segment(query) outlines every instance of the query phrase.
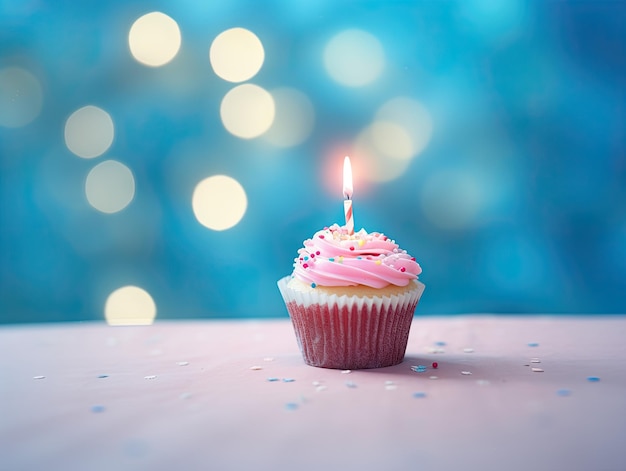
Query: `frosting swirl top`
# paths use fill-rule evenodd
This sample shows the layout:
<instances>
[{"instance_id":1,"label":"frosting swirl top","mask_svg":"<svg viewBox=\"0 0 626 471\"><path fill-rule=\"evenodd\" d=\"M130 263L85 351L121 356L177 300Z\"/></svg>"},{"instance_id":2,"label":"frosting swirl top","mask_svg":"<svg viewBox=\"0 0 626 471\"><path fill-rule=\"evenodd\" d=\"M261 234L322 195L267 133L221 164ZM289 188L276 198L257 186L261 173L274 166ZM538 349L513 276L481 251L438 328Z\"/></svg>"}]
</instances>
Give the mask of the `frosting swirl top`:
<instances>
[{"instance_id":1,"label":"frosting swirl top","mask_svg":"<svg viewBox=\"0 0 626 471\"><path fill-rule=\"evenodd\" d=\"M304 241L304 246L298 250L298 257L294 261L294 276L313 287L318 286L348 286L363 285L375 288L382 288L392 284L398 286L405 286L422 272L418 263L392 240L378 232L368 233L363 229L349 236L347 229L335 224L315 233L313 237Z\"/></svg>"}]
</instances>

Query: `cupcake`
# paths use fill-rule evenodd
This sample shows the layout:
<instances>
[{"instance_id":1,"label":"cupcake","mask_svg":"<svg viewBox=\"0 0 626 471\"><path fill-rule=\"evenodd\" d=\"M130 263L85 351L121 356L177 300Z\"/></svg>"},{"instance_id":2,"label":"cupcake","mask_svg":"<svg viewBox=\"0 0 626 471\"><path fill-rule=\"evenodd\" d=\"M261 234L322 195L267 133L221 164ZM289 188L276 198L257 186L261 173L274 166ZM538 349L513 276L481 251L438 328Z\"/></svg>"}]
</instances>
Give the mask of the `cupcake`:
<instances>
[{"instance_id":1,"label":"cupcake","mask_svg":"<svg viewBox=\"0 0 626 471\"><path fill-rule=\"evenodd\" d=\"M360 369L386 367L400 363L404 357L414 311L425 287L418 279L421 269L416 260L385 235L377 232L369 233L362 229L354 234L336 224L317 232L299 248L292 275L278 280L278 286L292 321L296 337L305 362L310 366L341 369Z\"/></svg>"}]
</instances>

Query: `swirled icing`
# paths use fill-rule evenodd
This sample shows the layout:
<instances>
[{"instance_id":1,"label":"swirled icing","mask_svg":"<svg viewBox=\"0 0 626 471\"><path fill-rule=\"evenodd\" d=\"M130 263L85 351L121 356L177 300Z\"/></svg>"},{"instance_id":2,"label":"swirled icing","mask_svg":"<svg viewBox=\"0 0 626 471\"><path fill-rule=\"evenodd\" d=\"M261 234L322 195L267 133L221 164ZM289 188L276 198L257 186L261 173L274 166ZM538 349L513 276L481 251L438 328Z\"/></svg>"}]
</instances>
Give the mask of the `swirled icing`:
<instances>
[{"instance_id":1,"label":"swirled icing","mask_svg":"<svg viewBox=\"0 0 626 471\"><path fill-rule=\"evenodd\" d=\"M418 263L392 240L383 234L376 232L369 233L362 229L350 236L345 228L335 224L315 233L313 237L304 241L304 246L298 250L298 256L294 261L294 277L313 286L352 286L363 285L375 288L383 288L390 285L406 286L420 274L422 270Z\"/></svg>"}]
</instances>

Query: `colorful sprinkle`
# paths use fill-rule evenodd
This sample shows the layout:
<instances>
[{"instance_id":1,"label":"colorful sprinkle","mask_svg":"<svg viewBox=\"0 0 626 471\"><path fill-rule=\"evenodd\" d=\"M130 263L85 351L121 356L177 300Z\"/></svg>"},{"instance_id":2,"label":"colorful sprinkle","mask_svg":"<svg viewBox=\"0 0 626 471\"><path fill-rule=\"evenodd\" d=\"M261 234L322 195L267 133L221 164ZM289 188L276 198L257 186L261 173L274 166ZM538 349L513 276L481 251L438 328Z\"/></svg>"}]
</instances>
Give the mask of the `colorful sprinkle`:
<instances>
[{"instance_id":1,"label":"colorful sprinkle","mask_svg":"<svg viewBox=\"0 0 626 471\"><path fill-rule=\"evenodd\" d=\"M294 410L298 409L299 405L297 403L293 402L288 402L290 403L285 404L285 408L288 410Z\"/></svg>"},{"instance_id":2,"label":"colorful sprinkle","mask_svg":"<svg viewBox=\"0 0 626 471\"><path fill-rule=\"evenodd\" d=\"M437 380L438 378L438 376L433 376L435 375L431 376L428 378L432 380Z\"/></svg>"},{"instance_id":3,"label":"colorful sprinkle","mask_svg":"<svg viewBox=\"0 0 626 471\"><path fill-rule=\"evenodd\" d=\"M308 264L306 263L305 262L302 266L304 267L302 268L306 268L304 269L308 268Z\"/></svg>"},{"instance_id":4,"label":"colorful sprinkle","mask_svg":"<svg viewBox=\"0 0 626 471\"><path fill-rule=\"evenodd\" d=\"M352 246L351 245L349 249L352 251L356 250L354 249L356 248Z\"/></svg>"},{"instance_id":5,"label":"colorful sprinkle","mask_svg":"<svg viewBox=\"0 0 626 471\"><path fill-rule=\"evenodd\" d=\"M537 358L532 358L530 361L530 363L532 363L537 364L542 362Z\"/></svg>"},{"instance_id":6,"label":"colorful sprinkle","mask_svg":"<svg viewBox=\"0 0 626 471\"><path fill-rule=\"evenodd\" d=\"M473 374L469 371L461 371L461 374L464 375L470 375Z\"/></svg>"},{"instance_id":7,"label":"colorful sprinkle","mask_svg":"<svg viewBox=\"0 0 626 471\"><path fill-rule=\"evenodd\" d=\"M596 376L589 376L588 378L587 376L587 381L592 382L599 382L600 380L600 378Z\"/></svg>"},{"instance_id":8,"label":"colorful sprinkle","mask_svg":"<svg viewBox=\"0 0 626 471\"><path fill-rule=\"evenodd\" d=\"M283 378L282 381L286 383L293 382L296 380L292 378Z\"/></svg>"},{"instance_id":9,"label":"colorful sprinkle","mask_svg":"<svg viewBox=\"0 0 626 471\"><path fill-rule=\"evenodd\" d=\"M311 285L312 288L316 288L316 286L317 286L315 282L312 282Z\"/></svg>"},{"instance_id":10,"label":"colorful sprinkle","mask_svg":"<svg viewBox=\"0 0 626 471\"><path fill-rule=\"evenodd\" d=\"M99 379L108 378L109 375L105 374L102 374L98 376Z\"/></svg>"},{"instance_id":11,"label":"colorful sprinkle","mask_svg":"<svg viewBox=\"0 0 626 471\"><path fill-rule=\"evenodd\" d=\"M341 373L344 374L350 374L351 372L351 370L347 369L346 370L342 370Z\"/></svg>"},{"instance_id":12,"label":"colorful sprinkle","mask_svg":"<svg viewBox=\"0 0 626 471\"><path fill-rule=\"evenodd\" d=\"M413 397L416 398L425 398L427 396L425 392L415 392L414 394L413 392Z\"/></svg>"},{"instance_id":13,"label":"colorful sprinkle","mask_svg":"<svg viewBox=\"0 0 626 471\"><path fill-rule=\"evenodd\" d=\"M157 375L147 375L149 376L145 376L144 379L151 380L156 379L157 377Z\"/></svg>"},{"instance_id":14,"label":"colorful sprinkle","mask_svg":"<svg viewBox=\"0 0 626 471\"><path fill-rule=\"evenodd\" d=\"M334 262L335 259L332 257L328 259L328 261L333 262Z\"/></svg>"},{"instance_id":15,"label":"colorful sprinkle","mask_svg":"<svg viewBox=\"0 0 626 471\"><path fill-rule=\"evenodd\" d=\"M534 372L543 372L545 371L541 368L531 368L531 371Z\"/></svg>"},{"instance_id":16,"label":"colorful sprinkle","mask_svg":"<svg viewBox=\"0 0 626 471\"><path fill-rule=\"evenodd\" d=\"M177 365L180 366L188 366L189 364L189 362L187 361L181 361L177 362Z\"/></svg>"},{"instance_id":17,"label":"colorful sprinkle","mask_svg":"<svg viewBox=\"0 0 626 471\"><path fill-rule=\"evenodd\" d=\"M346 381L346 383L345 383L348 388L355 388L357 387L356 383L355 383L351 381Z\"/></svg>"},{"instance_id":18,"label":"colorful sprinkle","mask_svg":"<svg viewBox=\"0 0 626 471\"><path fill-rule=\"evenodd\" d=\"M538 347L539 345L539 343L537 342L529 342L528 345L530 347Z\"/></svg>"},{"instance_id":19,"label":"colorful sprinkle","mask_svg":"<svg viewBox=\"0 0 626 471\"><path fill-rule=\"evenodd\" d=\"M568 389L560 389L556 391L557 395L562 397L566 397L571 395L571 391Z\"/></svg>"},{"instance_id":20,"label":"colorful sprinkle","mask_svg":"<svg viewBox=\"0 0 626 471\"><path fill-rule=\"evenodd\" d=\"M320 233L319 238L324 239L325 237L322 233L321 235Z\"/></svg>"},{"instance_id":21,"label":"colorful sprinkle","mask_svg":"<svg viewBox=\"0 0 626 471\"><path fill-rule=\"evenodd\" d=\"M438 364L437 362L433 362L432 364L432 368L436 369L438 368Z\"/></svg>"},{"instance_id":22,"label":"colorful sprinkle","mask_svg":"<svg viewBox=\"0 0 626 471\"><path fill-rule=\"evenodd\" d=\"M99 413L104 412L105 408L103 405L95 405L91 407L91 411L94 413Z\"/></svg>"},{"instance_id":23,"label":"colorful sprinkle","mask_svg":"<svg viewBox=\"0 0 626 471\"><path fill-rule=\"evenodd\" d=\"M412 371L420 373L421 372L425 372L427 368L426 366L422 365L414 365L409 368L412 370Z\"/></svg>"},{"instance_id":24,"label":"colorful sprinkle","mask_svg":"<svg viewBox=\"0 0 626 471\"><path fill-rule=\"evenodd\" d=\"M261 370L262 368L261 366L255 365L248 368L251 370Z\"/></svg>"},{"instance_id":25,"label":"colorful sprinkle","mask_svg":"<svg viewBox=\"0 0 626 471\"><path fill-rule=\"evenodd\" d=\"M439 341L435 342L435 345L438 346L445 346L447 345L446 342L442 341Z\"/></svg>"},{"instance_id":26,"label":"colorful sprinkle","mask_svg":"<svg viewBox=\"0 0 626 471\"><path fill-rule=\"evenodd\" d=\"M400 270L401 272L405 272L406 271L405 267L401 267Z\"/></svg>"},{"instance_id":27,"label":"colorful sprinkle","mask_svg":"<svg viewBox=\"0 0 626 471\"><path fill-rule=\"evenodd\" d=\"M382 264L381 260L376 260L375 263L376 265L380 265Z\"/></svg>"},{"instance_id":28,"label":"colorful sprinkle","mask_svg":"<svg viewBox=\"0 0 626 471\"><path fill-rule=\"evenodd\" d=\"M279 378L275 377L268 377L267 380L269 382L275 382L279 381Z\"/></svg>"},{"instance_id":29,"label":"colorful sprinkle","mask_svg":"<svg viewBox=\"0 0 626 471\"><path fill-rule=\"evenodd\" d=\"M46 378L45 376L41 375L39 376L34 376L33 379L37 380L41 380Z\"/></svg>"}]
</instances>

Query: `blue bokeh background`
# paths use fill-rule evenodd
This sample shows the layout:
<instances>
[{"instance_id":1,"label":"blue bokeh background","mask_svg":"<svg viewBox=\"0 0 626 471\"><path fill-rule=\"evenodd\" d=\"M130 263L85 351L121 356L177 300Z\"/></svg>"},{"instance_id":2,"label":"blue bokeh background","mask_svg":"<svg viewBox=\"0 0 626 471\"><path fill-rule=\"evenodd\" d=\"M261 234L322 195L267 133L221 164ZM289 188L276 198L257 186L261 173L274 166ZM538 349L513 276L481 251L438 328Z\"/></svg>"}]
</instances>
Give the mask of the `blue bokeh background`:
<instances>
[{"instance_id":1,"label":"blue bokeh background","mask_svg":"<svg viewBox=\"0 0 626 471\"><path fill-rule=\"evenodd\" d=\"M0 322L36 322L102 319L106 296L123 285L136 285L149 292L157 305L157 319L287 317L275 281L290 272L297 248L319 228L343 220L340 175L345 149L385 101L397 96L413 97L429 110L433 121L433 138L402 175L390 182L355 184L355 225L390 235L421 262L426 289L418 314L501 313L624 313L626 306L626 2L616 1L334 1L124 1L92 2L0 0L0 68L20 67L39 79L44 103L37 118L23 127L0 127ZM256 33L265 48L264 66L251 82L266 88L293 87L308 96L315 110L315 127L306 141L291 148L278 148L261 139L239 139L226 131L219 117L220 100L235 85L217 77L209 61L208 50L216 35L237 25ZM107 110L115 124L115 141L100 160L113 157L131 168L137 186L133 201L119 213L103 214L89 205L84 193L85 177L96 162L73 155L64 144L64 124L71 113L89 103ZM364 87L346 87L332 80L323 66L323 49L333 36L350 27L375 35L385 51L385 69L377 81ZM190 199L199 180L217 174L231 175L243 186L249 202L241 223L226 231L209 230L195 219ZM138 17L152 11L161 11L177 21L183 38L180 52L169 64L158 68L140 65L128 51L128 30ZM441 225L428 211L429 205L464 218L463 224ZM462 213L470 196L473 202L470 213ZM352 156L356 176L359 156Z\"/></svg>"}]
</instances>

